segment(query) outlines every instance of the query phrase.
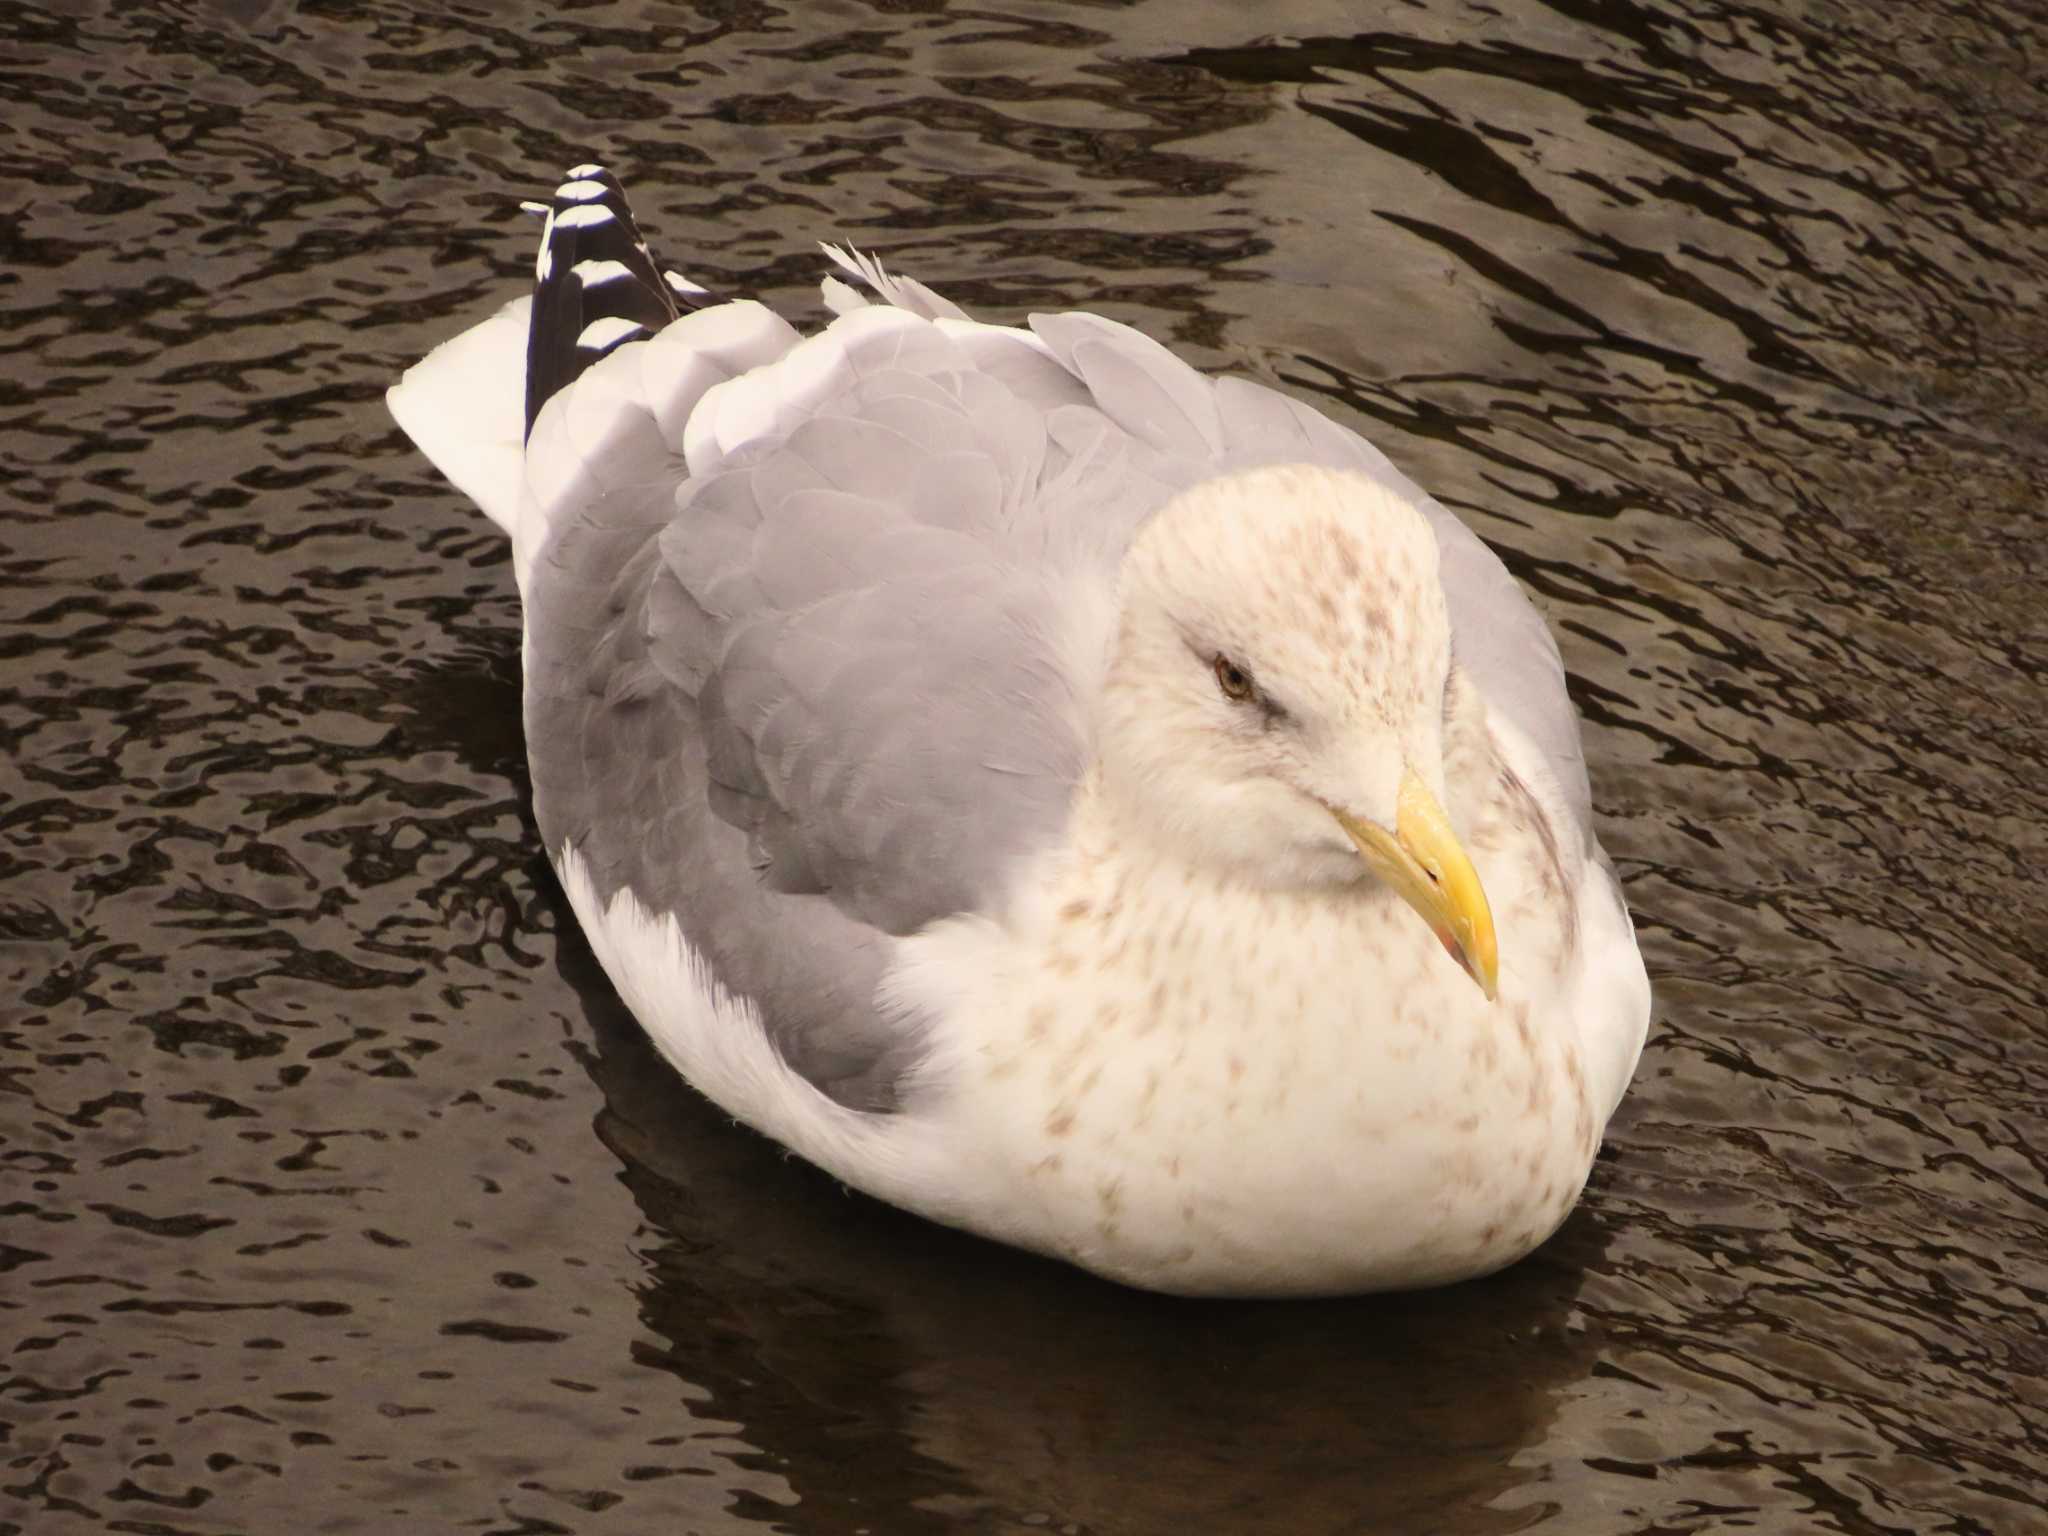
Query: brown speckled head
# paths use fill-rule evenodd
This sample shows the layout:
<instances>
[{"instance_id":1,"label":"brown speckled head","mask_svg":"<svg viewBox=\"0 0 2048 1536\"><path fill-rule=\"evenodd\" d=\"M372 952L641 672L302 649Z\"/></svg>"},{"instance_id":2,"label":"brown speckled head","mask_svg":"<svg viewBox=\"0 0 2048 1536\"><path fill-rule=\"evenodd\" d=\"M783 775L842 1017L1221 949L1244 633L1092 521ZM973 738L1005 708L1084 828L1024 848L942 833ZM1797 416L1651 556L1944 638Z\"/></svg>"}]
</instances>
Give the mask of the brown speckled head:
<instances>
[{"instance_id":1,"label":"brown speckled head","mask_svg":"<svg viewBox=\"0 0 2048 1536\"><path fill-rule=\"evenodd\" d=\"M1127 801L1162 841L1251 877L1252 884L1285 888L1358 879L1356 854L1329 816L1331 806L1391 827L1402 773L1410 768L1436 793L1443 787L1443 697L1450 666L1450 631L1435 536L1417 510L1365 476L1300 465L1267 468L1198 485L1161 510L1136 539L1121 568L1118 621L1100 708L1098 746L1104 790Z\"/></svg>"}]
</instances>

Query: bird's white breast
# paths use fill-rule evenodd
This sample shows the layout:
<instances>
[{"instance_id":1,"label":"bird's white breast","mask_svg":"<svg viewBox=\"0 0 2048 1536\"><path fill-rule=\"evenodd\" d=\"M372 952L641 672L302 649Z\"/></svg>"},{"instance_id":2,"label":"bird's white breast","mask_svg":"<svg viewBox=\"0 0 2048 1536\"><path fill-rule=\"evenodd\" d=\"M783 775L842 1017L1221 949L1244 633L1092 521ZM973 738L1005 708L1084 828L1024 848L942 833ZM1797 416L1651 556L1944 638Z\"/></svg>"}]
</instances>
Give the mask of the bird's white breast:
<instances>
[{"instance_id":1,"label":"bird's white breast","mask_svg":"<svg viewBox=\"0 0 2048 1536\"><path fill-rule=\"evenodd\" d=\"M1581 1191L1606 1115L1581 1028L1561 930L1524 929L1520 954L1505 938L1502 998L1490 1004L1407 907L1370 883L1339 892L1282 894L1217 883L1183 867L1143 863L1090 833L1083 815L1074 840L1001 920L962 919L907 942L894 985L904 1000L940 1019L939 1050L913 1114L959 1209L931 1213L1145 1286L1173 1291L1283 1294L1416 1286L1489 1271L1525 1254L1553 1230ZM1496 855L1489 884L1520 885L1509 859Z\"/></svg>"}]
</instances>

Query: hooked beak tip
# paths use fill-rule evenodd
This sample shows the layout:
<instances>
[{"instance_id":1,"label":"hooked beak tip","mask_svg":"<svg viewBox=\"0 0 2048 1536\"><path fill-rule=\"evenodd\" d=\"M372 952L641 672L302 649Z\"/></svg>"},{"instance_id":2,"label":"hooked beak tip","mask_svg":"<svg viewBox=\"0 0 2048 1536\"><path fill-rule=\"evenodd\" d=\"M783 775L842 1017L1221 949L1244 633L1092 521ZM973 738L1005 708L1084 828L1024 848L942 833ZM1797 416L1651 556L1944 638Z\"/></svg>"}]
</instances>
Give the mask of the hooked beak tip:
<instances>
[{"instance_id":1,"label":"hooked beak tip","mask_svg":"<svg viewBox=\"0 0 2048 1536\"><path fill-rule=\"evenodd\" d=\"M1390 836L1385 829L1332 808L1332 813L1375 872L1428 923L1445 949L1480 988L1489 1002L1498 1001L1498 949L1490 906L1475 869L1437 800L1411 768L1405 773L1399 794L1396 827Z\"/></svg>"}]
</instances>

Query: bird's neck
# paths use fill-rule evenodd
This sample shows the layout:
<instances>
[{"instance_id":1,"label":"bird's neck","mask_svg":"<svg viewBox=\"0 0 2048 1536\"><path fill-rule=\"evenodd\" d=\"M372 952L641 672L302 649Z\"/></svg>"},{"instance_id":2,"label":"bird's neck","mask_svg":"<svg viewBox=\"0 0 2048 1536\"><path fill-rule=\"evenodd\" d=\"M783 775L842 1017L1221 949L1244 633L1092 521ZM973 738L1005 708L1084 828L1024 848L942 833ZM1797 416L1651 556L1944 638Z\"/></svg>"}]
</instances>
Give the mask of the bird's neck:
<instances>
[{"instance_id":1,"label":"bird's neck","mask_svg":"<svg viewBox=\"0 0 2048 1536\"><path fill-rule=\"evenodd\" d=\"M1154 836L1090 775L1079 787L1068 838L1036 911L1018 914L1019 932L1053 974L1071 974L1091 963L1111 967L1134 955L1167 977L1204 979L1251 1004L1264 987L1270 1009L1274 990L1291 996L1308 976L1266 976L1261 954L1285 947L1271 942L1280 934L1323 940L1357 954L1384 954L1405 947L1426 955L1438 948L1426 925L1393 892L1369 877L1350 883L1278 888L1188 856Z\"/></svg>"}]
</instances>

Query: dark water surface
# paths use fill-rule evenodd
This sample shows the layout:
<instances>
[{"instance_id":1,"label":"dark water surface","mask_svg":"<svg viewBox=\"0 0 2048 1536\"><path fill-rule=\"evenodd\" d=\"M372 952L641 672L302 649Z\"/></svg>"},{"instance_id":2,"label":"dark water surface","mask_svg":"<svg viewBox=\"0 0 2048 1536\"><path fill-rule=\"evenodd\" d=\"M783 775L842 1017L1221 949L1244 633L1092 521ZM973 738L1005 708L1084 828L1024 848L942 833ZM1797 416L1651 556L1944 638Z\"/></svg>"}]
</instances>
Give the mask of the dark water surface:
<instances>
[{"instance_id":1,"label":"dark water surface","mask_svg":"<svg viewBox=\"0 0 2048 1536\"><path fill-rule=\"evenodd\" d=\"M0 1532L706 1532L1987 1533L2048 1531L2048 832L2048 518L2048 14L2041 6L1865 0L1386 0L1375 5L702 0L686 4L100 3L0 11L0 1291ZM997 320L1074 304L1136 322L1202 361L1282 383L1361 427L1498 545L1561 631L1604 817L1659 991L1651 1042L1581 1210L1537 1257L1495 1279L1431 1295L1312 1305L1183 1304L1134 1294L883 1211L731 1126L662 1069L608 990L537 853L525 796L513 582L504 544L396 433L379 398L397 370L519 286L536 232L514 204L592 153L620 171L663 250L703 280L811 309L818 237L851 237Z\"/></svg>"}]
</instances>

